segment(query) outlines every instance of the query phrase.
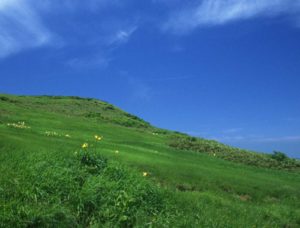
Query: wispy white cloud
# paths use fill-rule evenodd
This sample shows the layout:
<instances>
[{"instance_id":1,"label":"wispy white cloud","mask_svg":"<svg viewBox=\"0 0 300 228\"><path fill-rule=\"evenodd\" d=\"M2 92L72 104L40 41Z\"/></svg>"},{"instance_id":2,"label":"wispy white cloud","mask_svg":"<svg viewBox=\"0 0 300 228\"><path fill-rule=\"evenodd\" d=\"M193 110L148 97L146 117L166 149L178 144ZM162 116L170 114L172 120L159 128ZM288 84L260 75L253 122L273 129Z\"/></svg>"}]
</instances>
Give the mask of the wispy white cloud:
<instances>
[{"instance_id":1,"label":"wispy white cloud","mask_svg":"<svg viewBox=\"0 0 300 228\"><path fill-rule=\"evenodd\" d=\"M290 136L274 137L268 137L260 138L256 139L256 141L261 142L300 142L300 136L296 135L297 136Z\"/></svg>"},{"instance_id":2,"label":"wispy white cloud","mask_svg":"<svg viewBox=\"0 0 300 228\"><path fill-rule=\"evenodd\" d=\"M153 95L153 92L150 86L147 84L132 77L129 77L128 79L127 77L128 83L132 89L131 91L131 95L134 100L135 100L144 101L142 102L150 101Z\"/></svg>"},{"instance_id":3,"label":"wispy white cloud","mask_svg":"<svg viewBox=\"0 0 300 228\"><path fill-rule=\"evenodd\" d=\"M166 30L178 33L184 33L199 27L206 26L220 25L238 20L248 19L260 16L274 17L280 15L289 15L295 17L298 21L300 10L300 1L294 0L205 0L199 1L199 0L187 8L182 9L172 13L168 20L163 27Z\"/></svg>"},{"instance_id":4,"label":"wispy white cloud","mask_svg":"<svg viewBox=\"0 0 300 228\"><path fill-rule=\"evenodd\" d=\"M180 76L167 76L165 75L161 77L149 77L145 80L143 81L148 82L166 82L175 81L186 80L196 78L196 76L191 76L193 75L187 76L189 75L184 76L186 75Z\"/></svg>"},{"instance_id":5,"label":"wispy white cloud","mask_svg":"<svg viewBox=\"0 0 300 228\"><path fill-rule=\"evenodd\" d=\"M123 70L119 72L119 76L122 81L126 84L127 84L130 89L129 92L129 97L132 101L136 102L140 102L140 101L144 102L148 102L149 101L153 98L154 94L153 88L148 84L136 77L131 76L129 72L125 70Z\"/></svg>"},{"instance_id":6,"label":"wispy white cloud","mask_svg":"<svg viewBox=\"0 0 300 228\"><path fill-rule=\"evenodd\" d=\"M94 56L82 57L75 57L70 59L66 61L66 65L71 67L74 68L80 69L91 68L98 68L96 69L102 68L102 69L107 67L109 64L111 60L111 58L106 56L103 56L99 54L98 54Z\"/></svg>"},{"instance_id":7,"label":"wispy white cloud","mask_svg":"<svg viewBox=\"0 0 300 228\"><path fill-rule=\"evenodd\" d=\"M223 130L223 133L226 134L231 134L236 133L242 131L242 128L231 128Z\"/></svg>"},{"instance_id":8,"label":"wispy white cloud","mask_svg":"<svg viewBox=\"0 0 300 228\"><path fill-rule=\"evenodd\" d=\"M71 11L82 10L88 10L92 12L96 12L103 9L114 6L121 6L123 5L123 1L119 0L83 0L85 1L79 0L45 0L41 1L33 0L27 0L30 1L37 8L45 11L49 11L50 12L54 10L57 11L63 11L67 10Z\"/></svg>"},{"instance_id":9,"label":"wispy white cloud","mask_svg":"<svg viewBox=\"0 0 300 228\"><path fill-rule=\"evenodd\" d=\"M38 47L39 46L44 45L50 42L52 36L50 32L43 24L38 16L25 0L0 0L0 58L2 58L28 48Z\"/></svg>"},{"instance_id":10,"label":"wispy white cloud","mask_svg":"<svg viewBox=\"0 0 300 228\"><path fill-rule=\"evenodd\" d=\"M95 41L96 40L87 39L85 43L88 43L88 46L93 46L95 47L92 53L88 54L83 54L79 56L69 58L66 62L66 65L75 68L79 69L92 68L97 68L97 69L101 68L103 69L109 66L109 65L113 59L113 55L115 50L129 41L132 35L138 27L136 26L130 26L123 29L118 29L111 31L104 31L101 38ZM122 25L119 26L123 27Z\"/></svg>"},{"instance_id":11,"label":"wispy white cloud","mask_svg":"<svg viewBox=\"0 0 300 228\"><path fill-rule=\"evenodd\" d=\"M219 141L227 143L245 142L250 143L248 142L255 143L285 143L300 142L300 135L288 136L271 137L265 136L245 135L220 135L222 136L208 137L210 138Z\"/></svg>"},{"instance_id":12,"label":"wispy white cloud","mask_svg":"<svg viewBox=\"0 0 300 228\"><path fill-rule=\"evenodd\" d=\"M137 28L136 26L127 27L123 21L119 24L114 20L114 28L110 29L102 28L103 24L109 24L109 17L102 20L104 21L96 21L92 19L90 22L95 29L91 30L91 26L86 30L86 21L69 21L74 19L73 14L83 10L87 10L91 13L99 13L110 7L121 7L124 3L119 0L88 0L84 1L78 0L45 0L41 1L31 0L0 0L0 59L27 49L50 45L56 45L60 47L71 45L82 48L85 45L89 47L94 46L94 50L98 52L89 56L77 57L70 57L66 62L71 66L93 66L100 65L105 66L111 61L107 49L115 48L127 42ZM48 23L50 17L62 16L66 14L71 16L60 22L59 28L52 25L50 28L44 17L46 15ZM73 35L71 37L69 32L72 31ZM75 22L78 26L73 26ZM54 23L58 23L56 19Z\"/></svg>"},{"instance_id":13,"label":"wispy white cloud","mask_svg":"<svg viewBox=\"0 0 300 228\"><path fill-rule=\"evenodd\" d=\"M101 9L104 9L108 7L114 6L114 7L118 6L122 6L124 3L124 1L120 0L88 0L87 3L88 10L89 9L93 11ZM80 2L83 0L79 0ZM73 1L75 0L71 0Z\"/></svg>"},{"instance_id":14,"label":"wispy white cloud","mask_svg":"<svg viewBox=\"0 0 300 228\"><path fill-rule=\"evenodd\" d=\"M128 42L133 33L137 30L138 27L135 25L130 27L129 27L125 29L121 29L117 31L108 38L108 44L111 45L119 45Z\"/></svg>"}]
</instances>

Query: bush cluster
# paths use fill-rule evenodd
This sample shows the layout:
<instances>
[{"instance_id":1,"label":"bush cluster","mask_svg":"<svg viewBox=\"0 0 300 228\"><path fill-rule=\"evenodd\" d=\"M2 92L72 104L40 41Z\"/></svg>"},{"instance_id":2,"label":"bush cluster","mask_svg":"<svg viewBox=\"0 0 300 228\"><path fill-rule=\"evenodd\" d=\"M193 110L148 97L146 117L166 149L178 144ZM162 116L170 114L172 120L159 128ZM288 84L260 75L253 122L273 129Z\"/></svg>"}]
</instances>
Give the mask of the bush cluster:
<instances>
[{"instance_id":1,"label":"bush cluster","mask_svg":"<svg viewBox=\"0 0 300 228\"><path fill-rule=\"evenodd\" d=\"M289 170L300 170L300 161L295 159L288 158L284 153L280 152L276 152L272 155L253 152L229 146L218 142L213 140L207 140L200 138L193 137L181 135L176 134L171 136L169 142L169 146L177 149L194 151L209 154L223 159L231 161L264 168L271 168Z\"/></svg>"}]
</instances>

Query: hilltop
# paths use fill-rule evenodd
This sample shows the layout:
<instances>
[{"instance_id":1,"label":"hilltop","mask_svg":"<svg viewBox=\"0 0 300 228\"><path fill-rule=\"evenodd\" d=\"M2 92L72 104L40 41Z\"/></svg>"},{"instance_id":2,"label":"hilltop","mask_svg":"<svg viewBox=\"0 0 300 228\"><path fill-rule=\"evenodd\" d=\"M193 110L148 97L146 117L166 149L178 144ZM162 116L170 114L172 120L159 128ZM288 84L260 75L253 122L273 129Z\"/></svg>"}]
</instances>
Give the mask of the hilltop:
<instances>
[{"instance_id":1,"label":"hilltop","mask_svg":"<svg viewBox=\"0 0 300 228\"><path fill-rule=\"evenodd\" d=\"M149 123L106 102L91 98L51 96L24 96L0 95L0 172L4 174L0 178L0 226L115 226L170 226L249 227L257 226L288 227L296 227L300 225L300 164L298 160L280 156L257 153L228 146L215 141L192 137L184 134L154 127Z\"/></svg>"}]
</instances>

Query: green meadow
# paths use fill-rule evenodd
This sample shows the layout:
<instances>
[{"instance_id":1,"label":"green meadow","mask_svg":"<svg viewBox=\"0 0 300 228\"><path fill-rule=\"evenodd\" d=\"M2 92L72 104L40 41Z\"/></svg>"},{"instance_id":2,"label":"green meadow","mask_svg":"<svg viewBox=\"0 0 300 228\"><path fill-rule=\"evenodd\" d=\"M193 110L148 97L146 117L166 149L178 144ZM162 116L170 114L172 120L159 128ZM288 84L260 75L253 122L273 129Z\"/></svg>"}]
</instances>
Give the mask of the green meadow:
<instances>
[{"instance_id":1,"label":"green meadow","mask_svg":"<svg viewBox=\"0 0 300 228\"><path fill-rule=\"evenodd\" d=\"M23 96L0 95L0 227L300 227L300 166L298 160L287 158L278 159L273 156L233 148L214 141L195 138L176 132L156 128L136 116L126 113L114 106L102 101L77 97Z\"/></svg>"}]
</instances>

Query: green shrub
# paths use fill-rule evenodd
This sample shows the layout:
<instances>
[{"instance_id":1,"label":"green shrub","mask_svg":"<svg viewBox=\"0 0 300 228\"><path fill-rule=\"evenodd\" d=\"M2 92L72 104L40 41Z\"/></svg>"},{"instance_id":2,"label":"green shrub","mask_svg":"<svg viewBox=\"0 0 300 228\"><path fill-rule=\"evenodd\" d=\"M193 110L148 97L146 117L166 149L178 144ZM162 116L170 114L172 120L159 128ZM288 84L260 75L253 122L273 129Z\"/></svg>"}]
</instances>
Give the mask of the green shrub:
<instances>
[{"instance_id":1,"label":"green shrub","mask_svg":"<svg viewBox=\"0 0 300 228\"><path fill-rule=\"evenodd\" d=\"M102 114L101 113L93 112L89 112L83 115L86 117L89 118L102 118Z\"/></svg>"},{"instance_id":2,"label":"green shrub","mask_svg":"<svg viewBox=\"0 0 300 228\"><path fill-rule=\"evenodd\" d=\"M275 150L271 156L272 158L280 162L284 161L288 159L287 155L282 152L276 151Z\"/></svg>"},{"instance_id":3,"label":"green shrub","mask_svg":"<svg viewBox=\"0 0 300 228\"><path fill-rule=\"evenodd\" d=\"M107 160L105 157L89 153L84 153L81 158L81 164L85 166L89 169L90 172L99 172L103 170L103 169L107 167Z\"/></svg>"},{"instance_id":4,"label":"green shrub","mask_svg":"<svg viewBox=\"0 0 300 228\"><path fill-rule=\"evenodd\" d=\"M110 110L115 110L115 107L113 105L107 104L106 104L103 109L107 111Z\"/></svg>"},{"instance_id":5,"label":"green shrub","mask_svg":"<svg viewBox=\"0 0 300 228\"><path fill-rule=\"evenodd\" d=\"M0 101L12 103L18 103L18 101L7 97L5 96L0 96Z\"/></svg>"}]
</instances>

